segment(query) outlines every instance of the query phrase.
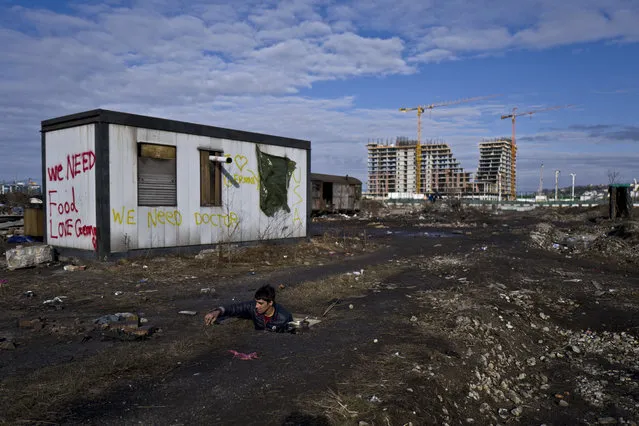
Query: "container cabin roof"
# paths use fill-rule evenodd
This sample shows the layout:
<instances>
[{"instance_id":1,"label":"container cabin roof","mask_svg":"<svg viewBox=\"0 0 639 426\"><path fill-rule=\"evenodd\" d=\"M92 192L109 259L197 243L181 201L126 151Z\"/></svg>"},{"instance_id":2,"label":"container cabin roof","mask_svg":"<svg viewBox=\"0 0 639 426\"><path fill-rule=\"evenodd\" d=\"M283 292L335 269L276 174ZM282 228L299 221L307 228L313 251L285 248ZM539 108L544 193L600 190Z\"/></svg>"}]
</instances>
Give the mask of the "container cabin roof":
<instances>
[{"instance_id":1,"label":"container cabin roof","mask_svg":"<svg viewBox=\"0 0 639 426\"><path fill-rule=\"evenodd\" d=\"M41 122L41 132L46 132L95 123L107 123L156 130L225 139L288 147L306 150L310 150L311 141L231 129L200 124L134 114L102 109L96 109L78 113L45 120Z\"/></svg>"}]
</instances>

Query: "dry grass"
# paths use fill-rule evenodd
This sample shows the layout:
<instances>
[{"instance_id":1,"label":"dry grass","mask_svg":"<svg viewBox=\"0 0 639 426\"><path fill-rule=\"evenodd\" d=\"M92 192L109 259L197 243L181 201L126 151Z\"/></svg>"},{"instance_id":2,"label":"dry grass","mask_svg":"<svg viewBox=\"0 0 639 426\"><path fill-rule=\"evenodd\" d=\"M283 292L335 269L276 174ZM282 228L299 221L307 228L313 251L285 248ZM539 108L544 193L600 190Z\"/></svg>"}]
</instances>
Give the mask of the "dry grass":
<instances>
[{"instance_id":1,"label":"dry grass","mask_svg":"<svg viewBox=\"0 0 639 426\"><path fill-rule=\"evenodd\" d=\"M332 424L351 423L360 413L360 411L368 411L363 400L357 398L345 397L331 389L329 389L323 397L311 404L318 409L330 419Z\"/></svg>"},{"instance_id":2,"label":"dry grass","mask_svg":"<svg viewBox=\"0 0 639 426\"><path fill-rule=\"evenodd\" d=\"M333 300L359 295L375 286L388 277L398 272L404 266L384 264L376 267L365 269L362 275L344 274L314 281L307 281L290 288L286 288L278 293L279 301L294 310L302 310L313 315L321 315L329 302Z\"/></svg>"},{"instance_id":3,"label":"dry grass","mask_svg":"<svg viewBox=\"0 0 639 426\"><path fill-rule=\"evenodd\" d=\"M204 336L200 338L187 338L171 341L133 342L103 351L92 357L78 361L37 369L30 374L7 378L0 385L0 422L16 423L25 422L37 424L46 424L50 420L58 418L72 405L80 404L84 401L95 400L107 395L123 377L130 377L139 380L164 375L177 366L177 362L197 355L206 349L208 338Z\"/></svg>"}]
</instances>

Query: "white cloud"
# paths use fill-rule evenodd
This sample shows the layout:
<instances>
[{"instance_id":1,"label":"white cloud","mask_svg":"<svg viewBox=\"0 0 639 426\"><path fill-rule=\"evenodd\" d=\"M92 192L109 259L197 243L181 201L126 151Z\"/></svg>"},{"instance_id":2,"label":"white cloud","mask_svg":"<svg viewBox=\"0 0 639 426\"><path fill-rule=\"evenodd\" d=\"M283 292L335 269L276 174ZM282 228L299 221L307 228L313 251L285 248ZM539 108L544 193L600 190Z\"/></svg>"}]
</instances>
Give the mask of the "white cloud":
<instances>
[{"instance_id":1,"label":"white cloud","mask_svg":"<svg viewBox=\"0 0 639 426\"><path fill-rule=\"evenodd\" d=\"M39 122L46 118L101 107L313 140L313 167L322 172L349 173L365 180L365 142L371 138L390 138L416 135L416 115L398 113L397 107L372 109L363 107L346 91L326 100L299 96L319 82L366 76L408 75L419 71L418 66L519 49L537 49L596 40L631 42L639 40L639 4L625 0L571 0L561 3L549 0L535 0L519 4L504 0L450 0L446 2L391 0L337 2L332 0L250 1L232 3L206 0L132 0L105 2L99 5L71 4L72 15L25 7L0 8L0 98L0 149L12 155L0 158L0 178L38 176L40 153ZM475 170L478 139L504 129L497 117L506 110L502 102L486 102L434 110L423 117L424 138L441 137L450 142L466 170ZM545 146L546 152L529 152L533 162L553 151L553 146ZM584 148L598 142L586 135ZM522 144L520 153L530 149Z\"/></svg>"},{"instance_id":2,"label":"white cloud","mask_svg":"<svg viewBox=\"0 0 639 426\"><path fill-rule=\"evenodd\" d=\"M450 50L442 49L437 48L437 49L428 50L419 54L409 58L409 62L435 63L439 63L445 60L454 60L458 58Z\"/></svg>"}]
</instances>

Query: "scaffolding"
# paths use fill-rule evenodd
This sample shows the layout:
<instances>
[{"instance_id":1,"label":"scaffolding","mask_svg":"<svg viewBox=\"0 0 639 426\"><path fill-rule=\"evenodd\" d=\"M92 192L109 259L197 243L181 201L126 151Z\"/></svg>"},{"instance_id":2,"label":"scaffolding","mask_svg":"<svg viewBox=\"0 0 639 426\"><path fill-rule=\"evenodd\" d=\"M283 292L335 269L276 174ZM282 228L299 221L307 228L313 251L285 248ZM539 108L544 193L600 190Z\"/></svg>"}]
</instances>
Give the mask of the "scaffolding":
<instances>
[{"instance_id":1,"label":"scaffolding","mask_svg":"<svg viewBox=\"0 0 639 426\"><path fill-rule=\"evenodd\" d=\"M475 190L478 194L485 195L509 198L513 198L511 190L515 185L516 165L513 161L512 151L513 147L511 138L501 137L503 138L482 139L479 145L479 162L477 172L475 176Z\"/></svg>"},{"instance_id":2,"label":"scaffolding","mask_svg":"<svg viewBox=\"0 0 639 426\"><path fill-rule=\"evenodd\" d=\"M470 173L464 172L460 164L453 155L449 145L442 141L434 139L421 142L421 150L417 149L417 141L401 137L397 137L394 144L371 142L367 143L368 155L368 191L371 196L386 197L390 193L398 192L403 193L418 193L418 187L422 194L460 195L471 191Z\"/></svg>"}]
</instances>

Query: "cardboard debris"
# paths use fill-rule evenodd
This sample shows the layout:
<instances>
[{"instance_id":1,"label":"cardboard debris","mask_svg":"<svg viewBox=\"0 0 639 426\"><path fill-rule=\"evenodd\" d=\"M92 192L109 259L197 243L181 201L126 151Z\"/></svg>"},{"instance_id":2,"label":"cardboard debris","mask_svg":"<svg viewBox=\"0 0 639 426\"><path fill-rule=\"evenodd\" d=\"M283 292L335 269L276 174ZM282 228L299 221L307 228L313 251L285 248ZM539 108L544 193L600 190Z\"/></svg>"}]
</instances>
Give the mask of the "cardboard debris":
<instances>
[{"instance_id":1,"label":"cardboard debris","mask_svg":"<svg viewBox=\"0 0 639 426\"><path fill-rule=\"evenodd\" d=\"M293 321L287 323L294 328L297 329L309 328L323 321L319 320L320 319L311 318L307 315L303 314L293 314Z\"/></svg>"},{"instance_id":2,"label":"cardboard debris","mask_svg":"<svg viewBox=\"0 0 639 426\"><path fill-rule=\"evenodd\" d=\"M147 322L138 315L129 312L119 313L109 315L105 315L95 320L94 323L98 328L102 330L102 337L126 341L139 340L144 339L152 335L158 328L150 326L142 326L139 324Z\"/></svg>"},{"instance_id":3,"label":"cardboard debris","mask_svg":"<svg viewBox=\"0 0 639 426\"><path fill-rule=\"evenodd\" d=\"M19 320L19 325L18 323L19 328L38 330L42 329L44 326L44 321L39 318L35 319L29 320L23 319Z\"/></svg>"},{"instance_id":4,"label":"cardboard debris","mask_svg":"<svg viewBox=\"0 0 639 426\"><path fill-rule=\"evenodd\" d=\"M87 266L83 265L65 265L64 268L65 271L78 271L85 270Z\"/></svg>"}]
</instances>

